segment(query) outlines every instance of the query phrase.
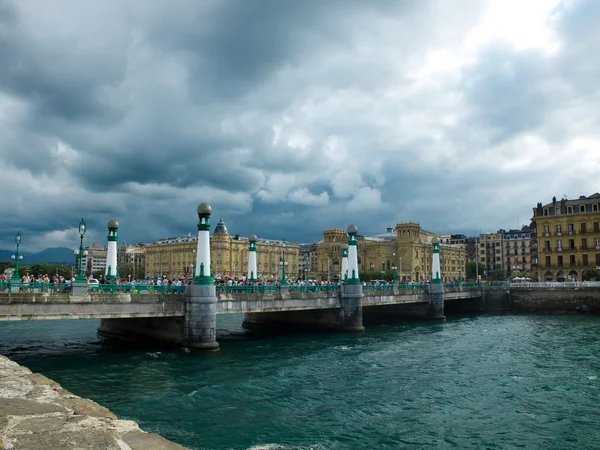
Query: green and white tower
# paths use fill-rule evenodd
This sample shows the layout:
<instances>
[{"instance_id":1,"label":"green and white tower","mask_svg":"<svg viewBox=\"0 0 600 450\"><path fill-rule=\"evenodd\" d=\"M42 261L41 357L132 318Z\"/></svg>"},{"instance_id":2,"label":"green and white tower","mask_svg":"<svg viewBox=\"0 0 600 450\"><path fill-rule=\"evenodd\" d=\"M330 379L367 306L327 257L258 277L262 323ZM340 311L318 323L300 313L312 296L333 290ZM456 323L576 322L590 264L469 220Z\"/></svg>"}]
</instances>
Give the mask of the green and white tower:
<instances>
[{"instance_id":1,"label":"green and white tower","mask_svg":"<svg viewBox=\"0 0 600 450\"><path fill-rule=\"evenodd\" d=\"M114 279L118 277L117 256L117 250L118 232L119 224L117 220L112 219L107 223L108 231L108 241L106 261L105 276L106 279L110 280Z\"/></svg>"},{"instance_id":2,"label":"green and white tower","mask_svg":"<svg viewBox=\"0 0 600 450\"><path fill-rule=\"evenodd\" d=\"M197 227L198 231L197 255L194 273L194 285L214 285L214 281L212 275L210 253L210 221L209 221L212 211L210 204L206 203L200 203L197 209L199 220Z\"/></svg>"},{"instance_id":3,"label":"green and white tower","mask_svg":"<svg viewBox=\"0 0 600 450\"><path fill-rule=\"evenodd\" d=\"M348 244L343 244L341 248L342 257L341 270L340 280L345 282L348 276L348 248L349 248Z\"/></svg>"},{"instance_id":4,"label":"green and white tower","mask_svg":"<svg viewBox=\"0 0 600 450\"><path fill-rule=\"evenodd\" d=\"M358 263L357 246L357 237L358 229L356 225L352 224L347 227L347 233L349 237L348 244L348 275L345 279L347 284L360 284Z\"/></svg>"},{"instance_id":5,"label":"green and white tower","mask_svg":"<svg viewBox=\"0 0 600 450\"><path fill-rule=\"evenodd\" d=\"M249 242L248 257L248 265L247 282L258 282L257 267L257 263L256 246L257 236L251 233L248 237Z\"/></svg>"},{"instance_id":6,"label":"green and white tower","mask_svg":"<svg viewBox=\"0 0 600 450\"><path fill-rule=\"evenodd\" d=\"M441 273L440 256L440 242L438 238L434 237L432 241L433 252L432 257L432 264L431 283L442 283Z\"/></svg>"},{"instance_id":7,"label":"green and white tower","mask_svg":"<svg viewBox=\"0 0 600 450\"><path fill-rule=\"evenodd\" d=\"M436 320L445 320L444 309L444 297L445 299L444 287L442 280L440 260L440 240L435 236L432 242L432 266L431 283L429 286L429 318Z\"/></svg>"}]
</instances>

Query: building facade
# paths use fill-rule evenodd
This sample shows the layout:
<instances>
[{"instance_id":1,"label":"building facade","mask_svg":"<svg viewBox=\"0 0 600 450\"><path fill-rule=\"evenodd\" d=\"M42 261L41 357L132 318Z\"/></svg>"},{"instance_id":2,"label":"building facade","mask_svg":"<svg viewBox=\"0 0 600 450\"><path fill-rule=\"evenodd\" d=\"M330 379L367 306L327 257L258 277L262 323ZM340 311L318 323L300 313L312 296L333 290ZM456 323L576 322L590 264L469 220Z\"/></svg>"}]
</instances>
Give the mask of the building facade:
<instances>
[{"instance_id":1,"label":"building facade","mask_svg":"<svg viewBox=\"0 0 600 450\"><path fill-rule=\"evenodd\" d=\"M479 259L479 271L484 277L489 276L496 270L503 270L504 264L502 249L502 244L503 236L501 231L496 233L480 234L478 251Z\"/></svg>"},{"instance_id":2,"label":"building facade","mask_svg":"<svg viewBox=\"0 0 600 450\"><path fill-rule=\"evenodd\" d=\"M83 256L82 263L82 269L87 276L90 276L99 272L104 273L106 266L107 248L98 245L95 243L91 246L85 247L83 251L87 251L87 255ZM75 258L75 267L78 268L78 255Z\"/></svg>"},{"instance_id":3,"label":"building facade","mask_svg":"<svg viewBox=\"0 0 600 450\"><path fill-rule=\"evenodd\" d=\"M531 231L529 226L523 226L520 230L512 229L507 231L501 230L498 232L502 234L502 250L505 273L515 276L519 273L531 271L531 255L530 251Z\"/></svg>"},{"instance_id":4,"label":"building facade","mask_svg":"<svg viewBox=\"0 0 600 450\"><path fill-rule=\"evenodd\" d=\"M117 262L119 273L122 278L135 279L139 279L144 277L146 264L145 261L146 257L145 252L145 247L141 245L135 246L128 246L125 244L117 249Z\"/></svg>"},{"instance_id":5,"label":"building facade","mask_svg":"<svg viewBox=\"0 0 600 450\"><path fill-rule=\"evenodd\" d=\"M417 282L429 280L431 275L432 253L432 241L436 234L422 230L419 223L398 223L394 228L388 227L385 233L372 236L358 235L358 266L360 272L380 272L382 279L386 272L393 271L400 282ZM341 255L342 245L348 243L348 237L343 229L328 229L323 231L323 239L313 246L310 257L310 278L322 281L338 282L341 275ZM440 244L440 254L442 275L445 281L452 281L463 279L465 275L465 248L464 243L453 243L448 242Z\"/></svg>"},{"instance_id":6,"label":"building facade","mask_svg":"<svg viewBox=\"0 0 600 450\"><path fill-rule=\"evenodd\" d=\"M186 237L167 238L145 246L146 276L151 277L157 277L163 275L170 279L184 278L192 273L197 245L197 237L190 235ZM213 277L217 280L233 279L238 280L245 280L248 266L248 256L249 242L247 237L230 236L225 224L221 219L215 228L210 243L212 269ZM261 281L275 282L280 281L282 272L282 263L285 262L286 279L295 280L304 276L300 271L299 258L299 245L280 241L263 239L259 238L256 243L256 251L258 276Z\"/></svg>"},{"instance_id":7,"label":"building facade","mask_svg":"<svg viewBox=\"0 0 600 450\"><path fill-rule=\"evenodd\" d=\"M550 203L543 205L539 203L533 208L532 227L533 236L531 245L533 270L540 281L582 281L585 277L585 273L597 273L600 269L600 193L596 193L588 197L581 196L577 199L571 200L564 198L558 201L555 196Z\"/></svg>"}]
</instances>

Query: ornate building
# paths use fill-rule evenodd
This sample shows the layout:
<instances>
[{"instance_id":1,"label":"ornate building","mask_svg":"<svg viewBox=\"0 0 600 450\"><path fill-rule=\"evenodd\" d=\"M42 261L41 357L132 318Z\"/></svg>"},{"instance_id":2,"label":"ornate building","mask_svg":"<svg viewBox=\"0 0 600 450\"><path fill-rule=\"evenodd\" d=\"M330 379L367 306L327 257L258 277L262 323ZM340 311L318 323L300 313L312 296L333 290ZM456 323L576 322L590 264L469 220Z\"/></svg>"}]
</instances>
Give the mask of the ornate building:
<instances>
[{"instance_id":1,"label":"ornate building","mask_svg":"<svg viewBox=\"0 0 600 450\"><path fill-rule=\"evenodd\" d=\"M146 275L152 277L165 275L170 279L184 277L191 273L197 245L197 237L190 236L184 237L163 239L145 247L146 261ZM246 237L230 236L222 219L216 226L210 242L211 248L212 273L216 280L235 279L244 280L247 274L249 241ZM282 256L285 261L287 279L294 280L301 276L299 262L299 245L280 241L260 239L256 241L258 277L264 281L279 281L281 277Z\"/></svg>"},{"instance_id":2,"label":"ornate building","mask_svg":"<svg viewBox=\"0 0 600 450\"><path fill-rule=\"evenodd\" d=\"M577 199L571 200L564 198L559 201L554 197L551 203L543 205L539 203L533 208L531 249L532 269L540 281L551 281L582 280L585 271L591 271L596 272L600 266L600 193L596 193L588 197L581 196Z\"/></svg>"},{"instance_id":3,"label":"ornate building","mask_svg":"<svg viewBox=\"0 0 600 450\"><path fill-rule=\"evenodd\" d=\"M398 223L395 228L388 228L385 233L373 236L358 236L358 258L359 272L382 272L382 277L385 272L393 271L395 266L396 278L405 282L429 280L431 274L432 252L432 241L436 234L423 230L418 223ZM310 278L324 281L328 280L333 282L338 281L341 275L341 246L349 241L344 229L328 229L323 232L323 240L316 243L310 257ZM444 280L457 280L465 276L465 244L440 243L441 270Z\"/></svg>"},{"instance_id":4,"label":"ornate building","mask_svg":"<svg viewBox=\"0 0 600 450\"><path fill-rule=\"evenodd\" d=\"M528 272L531 270L530 251L530 227L524 226L519 230L507 230L509 231L500 230L499 233L502 233L503 238L502 245L502 252L504 256L504 265L505 273L515 275L520 272Z\"/></svg>"}]
</instances>

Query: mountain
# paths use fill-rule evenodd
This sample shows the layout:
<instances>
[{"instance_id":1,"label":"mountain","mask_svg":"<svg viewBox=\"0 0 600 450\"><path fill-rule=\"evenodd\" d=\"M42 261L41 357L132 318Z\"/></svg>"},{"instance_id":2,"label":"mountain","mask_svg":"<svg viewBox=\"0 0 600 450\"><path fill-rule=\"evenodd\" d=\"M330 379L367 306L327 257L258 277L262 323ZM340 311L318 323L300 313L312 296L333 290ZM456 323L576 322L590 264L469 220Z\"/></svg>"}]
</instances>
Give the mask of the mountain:
<instances>
[{"instance_id":1,"label":"mountain","mask_svg":"<svg viewBox=\"0 0 600 450\"><path fill-rule=\"evenodd\" d=\"M57 247L53 248L49 248L37 253L23 252L19 253L23 256L22 264L30 265L36 263L63 263L74 264L75 259L73 250L65 247ZM4 250L0 249L0 262L7 262L11 261L11 255L15 254L14 250Z\"/></svg>"}]
</instances>

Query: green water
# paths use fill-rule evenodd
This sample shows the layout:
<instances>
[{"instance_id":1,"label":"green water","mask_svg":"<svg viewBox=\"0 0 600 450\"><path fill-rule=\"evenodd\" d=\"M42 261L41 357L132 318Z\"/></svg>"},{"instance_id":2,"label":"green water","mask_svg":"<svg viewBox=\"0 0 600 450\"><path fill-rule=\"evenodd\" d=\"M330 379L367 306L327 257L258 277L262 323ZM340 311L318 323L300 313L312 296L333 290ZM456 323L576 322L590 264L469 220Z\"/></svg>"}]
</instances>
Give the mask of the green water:
<instances>
[{"instance_id":1,"label":"green water","mask_svg":"<svg viewBox=\"0 0 600 450\"><path fill-rule=\"evenodd\" d=\"M219 317L221 352L210 354L195 354L183 350L121 349L102 344L96 333L97 321L0 322L0 352L62 384L66 389L99 402L122 418L136 420L142 428L194 449L395 449L404 448L571 449L600 448L600 318L588 316L499 316L456 317L440 324L421 322L369 326L363 335L313 334L271 337L242 333L239 316Z\"/></svg>"}]
</instances>

